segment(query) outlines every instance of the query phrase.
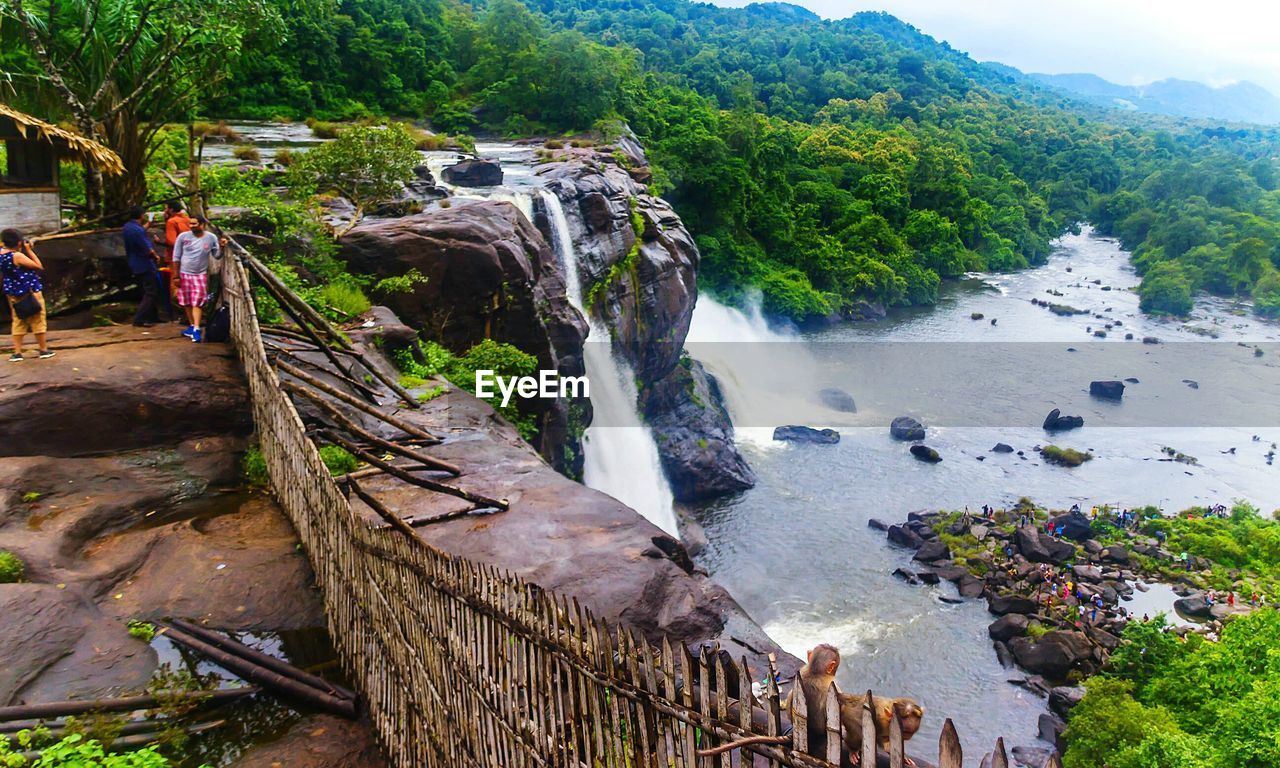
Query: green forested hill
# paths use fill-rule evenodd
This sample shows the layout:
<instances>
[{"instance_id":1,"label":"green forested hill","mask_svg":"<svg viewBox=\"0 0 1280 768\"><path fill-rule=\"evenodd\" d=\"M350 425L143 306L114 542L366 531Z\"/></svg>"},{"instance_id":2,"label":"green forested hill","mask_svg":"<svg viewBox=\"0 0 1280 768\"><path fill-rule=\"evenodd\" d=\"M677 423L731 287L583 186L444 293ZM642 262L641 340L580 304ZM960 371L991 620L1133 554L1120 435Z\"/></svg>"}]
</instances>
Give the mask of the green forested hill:
<instances>
[{"instance_id":1,"label":"green forested hill","mask_svg":"<svg viewBox=\"0 0 1280 768\"><path fill-rule=\"evenodd\" d=\"M621 117L645 141L660 172L656 178L697 236L705 256L704 283L725 294L759 286L770 311L798 318L857 312L865 305L933 302L940 279L971 269L1014 269L1045 258L1052 237L1077 221L1088 220L1123 239L1144 272L1143 305L1152 311L1186 312L1194 289L1254 297L1260 311L1280 314L1280 198L1276 161L1280 141L1271 129L1109 120L1099 109L1078 109L1013 72L979 63L886 14L866 13L827 22L794 5L770 4L732 10L677 0L501 0L470 4L447 0L271 0L283 20L244 48L210 113L220 115L353 117L377 113L428 119L440 131L526 134L589 129Z\"/></svg>"}]
</instances>

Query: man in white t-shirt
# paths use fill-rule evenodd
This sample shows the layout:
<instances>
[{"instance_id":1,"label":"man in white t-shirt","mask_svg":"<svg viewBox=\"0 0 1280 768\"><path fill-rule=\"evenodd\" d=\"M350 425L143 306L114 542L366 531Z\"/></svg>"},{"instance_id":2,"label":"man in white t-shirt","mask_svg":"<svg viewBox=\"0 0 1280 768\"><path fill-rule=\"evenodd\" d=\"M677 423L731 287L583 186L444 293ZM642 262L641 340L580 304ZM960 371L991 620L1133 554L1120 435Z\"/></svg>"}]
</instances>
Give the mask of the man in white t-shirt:
<instances>
[{"instance_id":1,"label":"man in white t-shirt","mask_svg":"<svg viewBox=\"0 0 1280 768\"><path fill-rule=\"evenodd\" d=\"M189 326L183 333L197 343L201 342L202 309L208 294L208 269L210 259L221 259L221 248L227 244L226 238L220 239L207 231L208 221L203 217L195 217L191 222L191 229L178 236L173 247L173 263L179 282L177 298L186 315Z\"/></svg>"}]
</instances>

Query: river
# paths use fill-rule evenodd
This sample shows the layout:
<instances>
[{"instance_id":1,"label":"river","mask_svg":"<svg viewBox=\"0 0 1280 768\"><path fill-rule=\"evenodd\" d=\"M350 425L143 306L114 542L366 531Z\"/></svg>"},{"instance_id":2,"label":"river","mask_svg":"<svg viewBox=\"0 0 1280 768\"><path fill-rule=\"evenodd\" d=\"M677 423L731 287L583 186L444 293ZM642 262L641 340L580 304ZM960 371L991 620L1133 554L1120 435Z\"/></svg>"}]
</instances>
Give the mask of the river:
<instances>
[{"instance_id":1,"label":"river","mask_svg":"<svg viewBox=\"0 0 1280 768\"><path fill-rule=\"evenodd\" d=\"M952 717L968 753L981 755L1001 735L1012 745L1033 743L1044 701L1007 681L1022 674L998 664L985 630L992 619L982 602L944 603L954 586L910 587L890 574L911 557L866 524L873 517L897 523L913 510L1007 505L1023 496L1054 507L1153 504L1169 509L1242 498L1270 511L1280 505L1280 469L1265 458L1273 441L1280 440L1280 329L1220 300L1202 300L1188 323L1147 318L1138 311L1137 278L1117 243L1085 232L1061 238L1047 265L1015 274L977 275L945 285L937 307L895 311L884 319L805 332L767 327L763 320L700 297L687 347L720 381L745 454L759 477L755 489L693 509L710 542L698 561L787 649L799 655L818 642L832 642L845 653L839 681L844 689L916 696L928 711L920 738L935 741L945 717ZM1039 424L1052 406L1085 417L1085 427L1051 437L1056 444L1091 450L1097 458L1073 470L1044 464L1032 449L1050 440ZM921 463L887 433L890 419L907 413L928 426L927 442L944 456L940 464ZM772 426L789 423L836 427L843 436L838 445L787 444L771 441ZM819 388L840 386L857 400L857 414L830 411L815 401ZM1089 380L1135 378L1119 404L1088 396ZM1033 298L1089 311L1063 317L1031 302ZM1198 459L1196 464L1167 460L1166 446ZM1001 440L1024 454L995 454L989 449ZM1140 343L1145 335L1162 339L1158 346ZM1091 333L1113 323L1104 340Z\"/></svg>"}]
</instances>

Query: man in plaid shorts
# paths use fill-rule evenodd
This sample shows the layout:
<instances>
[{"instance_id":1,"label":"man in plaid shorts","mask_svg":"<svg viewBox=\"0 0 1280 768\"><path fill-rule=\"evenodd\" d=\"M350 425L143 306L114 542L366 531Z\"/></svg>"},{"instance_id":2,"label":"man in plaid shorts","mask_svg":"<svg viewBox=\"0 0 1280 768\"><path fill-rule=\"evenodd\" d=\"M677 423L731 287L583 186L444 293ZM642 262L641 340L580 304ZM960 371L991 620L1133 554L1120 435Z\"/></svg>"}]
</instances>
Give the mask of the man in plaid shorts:
<instances>
[{"instance_id":1,"label":"man in plaid shorts","mask_svg":"<svg viewBox=\"0 0 1280 768\"><path fill-rule=\"evenodd\" d=\"M190 230L179 235L173 245L173 265L178 274L178 303L185 312L189 326L182 334L198 344L202 340L201 333L202 310L208 294L208 269L210 259L221 259L221 248L227 244L225 238L220 240L207 230L208 222L204 217L195 217L191 222Z\"/></svg>"}]
</instances>

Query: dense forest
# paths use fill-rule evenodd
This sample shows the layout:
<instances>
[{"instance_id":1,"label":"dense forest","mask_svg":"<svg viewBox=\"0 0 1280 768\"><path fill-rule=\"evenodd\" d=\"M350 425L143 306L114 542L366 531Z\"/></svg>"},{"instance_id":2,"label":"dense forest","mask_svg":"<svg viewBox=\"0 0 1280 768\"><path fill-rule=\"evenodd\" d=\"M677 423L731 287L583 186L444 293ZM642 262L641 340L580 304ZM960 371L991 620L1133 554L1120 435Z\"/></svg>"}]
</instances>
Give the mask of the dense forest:
<instances>
[{"instance_id":1,"label":"dense forest","mask_svg":"<svg viewBox=\"0 0 1280 768\"><path fill-rule=\"evenodd\" d=\"M389 115L424 120L439 132L529 135L631 127L648 148L656 168L654 184L678 207L704 254L703 285L729 298L760 288L768 311L798 319L865 314L887 305L932 303L942 279L976 269L1010 270L1041 262L1055 236L1085 220L1124 241L1143 275L1142 304L1149 311L1185 314L1196 290L1253 298L1258 312L1280 315L1280 175L1275 167L1280 131L1246 126L1216 127L1164 118L1146 122L1071 103L1007 67L981 64L886 14L868 13L828 22L796 6L775 3L730 10L681 0L382 0L263 0L270 12L226 63L201 110L207 116L352 118Z\"/></svg>"}]
</instances>

